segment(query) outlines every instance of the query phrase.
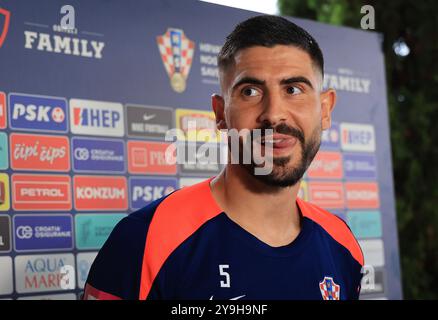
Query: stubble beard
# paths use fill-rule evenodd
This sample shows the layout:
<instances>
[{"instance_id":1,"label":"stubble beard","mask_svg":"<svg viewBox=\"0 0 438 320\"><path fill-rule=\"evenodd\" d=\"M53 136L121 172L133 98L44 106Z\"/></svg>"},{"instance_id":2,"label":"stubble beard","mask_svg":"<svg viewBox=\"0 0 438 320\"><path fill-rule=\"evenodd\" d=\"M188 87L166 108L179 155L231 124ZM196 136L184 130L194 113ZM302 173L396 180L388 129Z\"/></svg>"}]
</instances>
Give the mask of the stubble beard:
<instances>
[{"instance_id":1,"label":"stubble beard","mask_svg":"<svg viewBox=\"0 0 438 320\"><path fill-rule=\"evenodd\" d=\"M254 160L254 155L252 147L251 150L251 163L246 164L242 162L238 162L247 172L259 181L268 186L273 187L289 187L294 185L300 181L320 148L321 140L321 127L319 126L314 129L311 136L306 140L303 133L299 130L286 126L279 125L274 131L279 133L288 134L297 138L301 152L296 152L288 156L268 158L266 161L271 161L272 169L269 174L257 174L255 169L266 165L266 163L257 164ZM300 156L299 164L293 165L289 164L298 156ZM242 145L240 150L249 149L248 145Z\"/></svg>"}]
</instances>

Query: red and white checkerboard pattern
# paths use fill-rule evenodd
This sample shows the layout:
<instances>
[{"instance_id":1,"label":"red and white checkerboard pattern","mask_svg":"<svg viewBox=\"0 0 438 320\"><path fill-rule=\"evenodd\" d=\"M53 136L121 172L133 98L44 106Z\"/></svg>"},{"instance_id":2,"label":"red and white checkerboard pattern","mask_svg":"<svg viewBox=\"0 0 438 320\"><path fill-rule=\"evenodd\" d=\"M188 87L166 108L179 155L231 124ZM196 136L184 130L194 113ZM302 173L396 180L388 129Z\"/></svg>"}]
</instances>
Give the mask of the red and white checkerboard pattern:
<instances>
[{"instance_id":1,"label":"red and white checkerboard pattern","mask_svg":"<svg viewBox=\"0 0 438 320\"><path fill-rule=\"evenodd\" d=\"M175 70L172 51L170 35L170 30L168 29L164 35L157 37L157 41L161 57L166 71L170 77L174 74ZM181 73L185 79L186 79L190 71L191 66L194 53L194 49L195 43L187 38L182 31L181 48Z\"/></svg>"},{"instance_id":2,"label":"red and white checkerboard pattern","mask_svg":"<svg viewBox=\"0 0 438 320\"><path fill-rule=\"evenodd\" d=\"M322 296L324 300L338 300L340 299L340 286L335 283L331 277L325 277L319 284L320 289ZM329 290L326 285L327 280L332 282L331 289L329 293ZM332 299L330 299L330 292L332 297Z\"/></svg>"}]
</instances>

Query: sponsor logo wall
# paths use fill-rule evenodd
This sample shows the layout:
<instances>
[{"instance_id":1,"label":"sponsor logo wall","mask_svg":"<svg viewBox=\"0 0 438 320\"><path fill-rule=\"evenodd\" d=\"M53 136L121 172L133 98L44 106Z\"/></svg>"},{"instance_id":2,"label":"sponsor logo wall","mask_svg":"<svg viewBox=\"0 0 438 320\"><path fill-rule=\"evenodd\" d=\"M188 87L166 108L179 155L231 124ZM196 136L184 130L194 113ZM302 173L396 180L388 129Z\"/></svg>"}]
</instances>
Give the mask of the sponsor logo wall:
<instances>
[{"instance_id":1,"label":"sponsor logo wall","mask_svg":"<svg viewBox=\"0 0 438 320\"><path fill-rule=\"evenodd\" d=\"M0 7L0 102L0 271L0 299L76 299L82 292L91 264L115 225L128 214L180 188L197 183L220 172L224 165L215 163L223 157L223 149L210 106L210 94L219 90L216 56L228 29L251 14L245 11L189 1L174 2L162 13L160 0L140 2L138 12L144 12L136 35L119 37L120 32L100 17L95 21L82 20L80 28L69 34L60 28L57 3L48 0L25 7L15 1L5 0ZM309 21L302 21L301 25L334 41L346 33L372 43L368 53L376 61L377 69L372 73L353 56L361 54L353 45L344 49L354 58L345 62L329 57L326 84L338 89L340 105L336 107L332 127L323 132L321 148L302 181L299 194L304 199L315 203L337 215L347 223L362 245L366 263L375 266L376 288L363 291L363 298L387 297L400 298L397 240L391 230L395 229L392 190L392 179L386 166L391 160L384 150L388 148L386 113L386 96L376 88L384 79L377 37L347 29L333 27L334 35ZM218 27L199 36L203 27L185 12L196 12L210 16L212 9L219 18ZM166 131L177 128L178 160L185 159L183 164L175 164L175 153L165 153L171 142L165 139ZM93 11L105 5L103 1L83 2L80 10ZM202 141L208 143L208 162L197 161ZM321 38L321 45L330 57L337 51ZM380 103L379 116L370 117L372 103ZM149 12L160 12L151 25ZM136 49L129 53L120 49L128 46ZM236 20L229 19L237 14L241 16ZM196 122L196 131L189 127Z\"/></svg>"},{"instance_id":2,"label":"sponsor logo wall","mask_svg":"<svg viewBox=\"0 0 438 320\"><path fill-rule=\"evenodd\" d=\"M178 127L175 118L175 108L127 104L70 98L55 98L23 93L8 93L8 100L3 92L1 115L9 115L9 125L0 135L0 165L4 172L0 173L0 210L11 213L0 215L0 253L14 253L16 257L2 256L0 262L5 280L0 289L0 295L16 295L18 299L75 299L77 290L83 289L90 268L94 259L116 224L130 212L143 207L153 201L174 191L180 187L191 185L219 172L222 166L216 164L192 165L188 167L170 162L166 150L171 143L164 140L167 130ZM180 111L182 115L189 115L199 123L207 123L210 129L212 113L194 109ZM73 266L74 285L66 294L61 286L65 278L64 266ZM53 294L33 295L33 293L48 292ZM15 281L12 271L15 267ZM31 253L44 253L37 256Z\"/></svg>"}]
</instances>

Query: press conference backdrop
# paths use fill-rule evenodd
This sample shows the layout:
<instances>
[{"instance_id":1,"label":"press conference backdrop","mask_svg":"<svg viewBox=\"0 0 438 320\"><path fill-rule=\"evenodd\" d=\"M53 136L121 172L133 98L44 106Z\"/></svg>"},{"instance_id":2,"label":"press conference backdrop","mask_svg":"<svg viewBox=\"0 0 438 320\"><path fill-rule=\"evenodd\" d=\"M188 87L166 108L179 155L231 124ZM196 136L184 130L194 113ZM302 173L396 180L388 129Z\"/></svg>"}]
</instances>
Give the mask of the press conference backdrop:
<instances>
[{"instance_id":1,"label":"press conference backdrop","mask_svg":"<svg viewBox=\"0 0 438 320\"><path fill-rule=\"evenodd\" d=\"M196 121L198 128L216 128L209 95L219 90L216 56L226 36L237 23L256 14L251 12L195 1L149 1L119 0L71 1L75 11L76 29L67 31L60 28L62 0L19 1L1 0L0 8L0 299L77 299L82 291L91 263L116 223L129 213L178 188L198 182L218 173L222 166L214 163L171 164L166 160L165 151L169 144L164 138L167 129L178 128L187 133L189 120ZM383 58L380 35L370 32L331 26L306 20L289 18L313 34L322 47L326 62L324 86L337 89L338 99L332 128L324 133L321 150L310 167L301 186L300 196L338 215L347 222L362 246L366 264L374 266L375 288L362 290L361 299L384 298L401 299L400 273ZM70 270L75 280L67 282L64 275Z\"/></svg>"}]
</instances>

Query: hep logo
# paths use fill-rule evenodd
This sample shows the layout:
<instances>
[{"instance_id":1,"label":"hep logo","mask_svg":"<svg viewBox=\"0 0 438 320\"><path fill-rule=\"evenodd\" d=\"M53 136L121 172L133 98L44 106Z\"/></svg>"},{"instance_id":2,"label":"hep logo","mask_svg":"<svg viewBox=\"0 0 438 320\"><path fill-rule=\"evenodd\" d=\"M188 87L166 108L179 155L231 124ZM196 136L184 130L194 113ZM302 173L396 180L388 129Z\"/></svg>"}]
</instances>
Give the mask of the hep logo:
<instances>
[{"instance_id":1,"label":"hep logo","mask_svg":"<svg viewBox=\"0 0 438 320\"><path fill-rule=\"evenodd\" d=\"M121 117L120 116L119 112L115 111L105 110L101 109L83 108L73 108L74 120L74 125L86 126L91 127L115 128Z\"/></svg>"},{"instance_id":2,"label":"hep logo","mask_svg":"<svg viewBox=\"0 0 438 320\"><path fill-rule=\"evenodd\" d=\"M5 9L0 8L0 16L4 16L4 22L2 27L0 24L0 48L1 48L5 40L6 36L7 35L10 21L10 12Z\"/></svg>"}]
</instances>

